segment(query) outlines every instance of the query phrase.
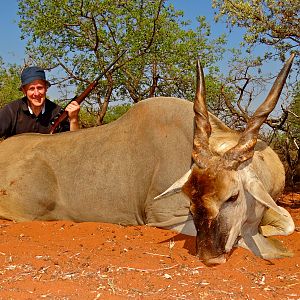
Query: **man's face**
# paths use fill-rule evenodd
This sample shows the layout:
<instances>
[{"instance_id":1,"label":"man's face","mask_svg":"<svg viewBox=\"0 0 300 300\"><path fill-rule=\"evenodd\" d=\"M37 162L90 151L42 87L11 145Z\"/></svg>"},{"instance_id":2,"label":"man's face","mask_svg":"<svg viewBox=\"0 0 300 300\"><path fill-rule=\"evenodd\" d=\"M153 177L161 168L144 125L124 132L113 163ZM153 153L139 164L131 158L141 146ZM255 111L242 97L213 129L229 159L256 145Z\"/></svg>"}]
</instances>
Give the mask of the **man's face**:
<instances>
[{"instance_id":1,"label":"man's face","mask_svg":"<svg viewBox=\"0 0 300 300\"><path fill-rule=\"evenodd\" d=\"M42 80L36 80L26 85L22 88L22 90L24 94L27 98L31 107L43 107L44 103L45 103L47 88L46 82Z\"/></svg>"}]
</instances>

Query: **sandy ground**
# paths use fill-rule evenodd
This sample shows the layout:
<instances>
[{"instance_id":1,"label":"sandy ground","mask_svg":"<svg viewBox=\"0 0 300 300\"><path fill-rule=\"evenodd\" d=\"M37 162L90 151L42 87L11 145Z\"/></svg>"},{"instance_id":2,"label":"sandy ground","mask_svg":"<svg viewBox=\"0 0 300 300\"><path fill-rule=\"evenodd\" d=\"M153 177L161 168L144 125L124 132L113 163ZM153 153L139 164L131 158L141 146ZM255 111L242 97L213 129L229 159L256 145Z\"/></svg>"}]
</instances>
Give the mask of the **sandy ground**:
<instances>
[{"instance_id":1,"label":"sandy ground","mask_svg":"<svg viewBox=\"0 0 300 300\"><path fill-rule=\"evenodd\" d=\"M295 232L287 237L278 237L294 253L294 257L268 261L256 257L244 249L236 249L226 264L210 268L203 265L195 256L195 242L194 238L176 234L173 232L144 226L140 227L125 227L117 225L98 223L46 222L30 222L18 223L0 220L0 299L151 299L300 299L300 194L288 194L280 201L291 213L297 226Z\"/></svg>"}]
</instances>

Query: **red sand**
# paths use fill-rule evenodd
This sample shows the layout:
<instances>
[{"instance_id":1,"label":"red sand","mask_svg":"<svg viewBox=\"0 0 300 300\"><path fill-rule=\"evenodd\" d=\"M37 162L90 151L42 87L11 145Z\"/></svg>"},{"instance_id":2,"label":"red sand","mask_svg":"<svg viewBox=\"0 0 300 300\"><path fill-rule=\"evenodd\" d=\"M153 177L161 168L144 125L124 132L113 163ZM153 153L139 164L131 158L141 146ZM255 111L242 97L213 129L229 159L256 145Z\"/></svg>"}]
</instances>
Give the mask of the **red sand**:
<instances>
[{"instance_id":1,"label":"red sand","mask_svg":"<svg viewBox=\"0 0 300 300\"><path fill-rule=\"evenodd\" d=\"M166 230L143 226L125 227L117 225L98 223L76 223L63 221L55 222L33 222L15 223L10 221L0 220L0 299L88 299L220 299L300 299L300 198L299 194L288 194L282 200L282 204L291 212L297 227L295 232L287 237L278 237L294 253L294 257L268 261L256 257L251 253L243 249L236 249L226 264L210 268L202 264L195 256L195 239Z\"/></svg>"}]
</instances>

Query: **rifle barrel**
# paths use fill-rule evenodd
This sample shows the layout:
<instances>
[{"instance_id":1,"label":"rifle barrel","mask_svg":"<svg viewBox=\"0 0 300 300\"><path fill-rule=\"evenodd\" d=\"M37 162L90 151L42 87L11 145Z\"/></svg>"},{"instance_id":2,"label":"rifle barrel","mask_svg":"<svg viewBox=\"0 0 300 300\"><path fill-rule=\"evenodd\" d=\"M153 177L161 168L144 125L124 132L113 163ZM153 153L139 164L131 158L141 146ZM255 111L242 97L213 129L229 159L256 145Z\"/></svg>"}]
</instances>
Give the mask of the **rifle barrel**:
<instances>
[{"instance_id":1,"label":"rifle barrel","mask_svg":"<svg viewBox=\"0 0 300 300\"><path fill-rule=\"evenodd\" d=\"M117 59L112 62L103 72L96 76L92 83L90 83L88 87L78 96L73 99L72 100L72 101L76 101L80 105L83 101L97 85L100 79L112 68L127 51L128 50L124 50L117 58ZM52 134L54 133L59 124L63 121L68 117L68 112L64 111L54 120L53 124L50 129L49 133Z\"/></svg>"}]
</instances>

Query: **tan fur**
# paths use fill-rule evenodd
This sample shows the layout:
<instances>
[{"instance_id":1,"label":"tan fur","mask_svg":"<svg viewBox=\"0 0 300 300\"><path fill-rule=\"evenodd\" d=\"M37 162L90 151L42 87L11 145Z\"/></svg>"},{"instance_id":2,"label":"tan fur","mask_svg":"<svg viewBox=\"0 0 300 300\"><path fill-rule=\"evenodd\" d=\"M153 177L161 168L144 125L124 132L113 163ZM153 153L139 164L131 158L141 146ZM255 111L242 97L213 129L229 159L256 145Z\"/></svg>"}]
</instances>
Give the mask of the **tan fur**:
<instances>
[{"instance_id":1,"label":"tan fur","mask_svg":"<svg viewBox=\"0 0 300 300\"><path fill-rule=\"evenodd\" d=\"M174 212L179 208L181 215L188 215L187 201L180 196L173 208L161 201L153 202L152 198L164 190L189 169L191 162L191 155L193 131L193 108L190 102L173 98L156 98L143 101L135 106L121 118L111 124L96 128L87 129L76 132L53 135L26 134L10 138L0 143L0 191L0 217L19 221L37 219L69 219L79 221L104 221L125 224L138 224L166 222L174 217ZM235 143L238 136L215 117L210 115L212 127L211 145L214 151L219 151L218 146L224 151ZM264 164L269 166L270 163L280 165L279 159L275 157L271 161L265 160ZM263 151L273 152L268 147L264 146ZM226 143L224 148L224 135Z\"/></svg>"},{"instance_id":2,"label":"tan fur","mask_svg":"<svg viewBox=\"0 0 300 300\"><path fill-rule=\"evenodd\" d=\"M0 217L17 221L40 220L56 220L93 221L107 222L128 225L146 224L167 228L177 228L181 231L190 234L196 234L190 214L190 201L181 192L162 199L153 199L165 190L190 169L193 140L193 104L185 100L161 97L145 100L137 104L118 120L108 125L72 132L53 135L25 134L10 138L0 143ZM213 219L220 208L236 189L241 189L241 182L231 181L231 175L222 169L222 163L213 162L209 164L212 177L208 180L205 174L194 170L194 176L199 177L204 186L197 186L194 182L185 192L192 198L191 190L195 189L198 194L204 188L206 194L212 187L217 188L215 205L194 200L191 209L194 213L197 207L203 205L208 211L206 218ZM275 152L264 143L259 141L253 158L239 166L244 171L250 166L269 194L275 198L282 191L284 183L284 169ZM236 144L240 135L230 129L214 116L210 115L212 132L209 143L212 152L221 155ZM253 219L254 228L258 229L257 219ZM222 243L226 242L221 235Z\"/></svg>"},{"instance_id":3,"label":"tan fur","mask_svg":"<svg viewBox=\"0 0 300 300\"><path fill-rule=\"evenodd\" d=\"M152 211L152 198L174 181L190 166L190 158L193 129L193 116L192 103L172 98L160 98L144 101L136 105L124 116L111 124L100 127L54 135L26 134L10 138L2 142L0 146L0 191L0 217L20 221L38 219L50 220L55 219L69 219L79 221L101 221L125 224L144 224L156 219L156 210ZM158 219L169 220L174 211L162 212L162 216ZM184 214L188 215L188 209L184 207Z\"/></svg>"}]
</instances>

